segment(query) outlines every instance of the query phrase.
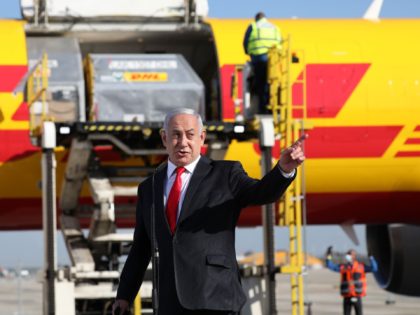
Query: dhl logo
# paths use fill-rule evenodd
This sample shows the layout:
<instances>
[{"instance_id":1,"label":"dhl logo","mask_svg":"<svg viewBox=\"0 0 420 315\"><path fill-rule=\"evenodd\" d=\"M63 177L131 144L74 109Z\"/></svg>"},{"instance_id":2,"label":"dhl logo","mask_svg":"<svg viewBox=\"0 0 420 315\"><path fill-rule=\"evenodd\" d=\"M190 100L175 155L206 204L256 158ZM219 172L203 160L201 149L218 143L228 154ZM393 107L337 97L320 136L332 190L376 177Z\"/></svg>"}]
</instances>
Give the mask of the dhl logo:
<instances>
[{"instance_id":1,"label":"dhl logo","mask_svg":"<svg viewBox=\"0 0 420 315\"><path fill-rule=\"evenodd\" d=\"M130 82L164 82L168 80L168 74L165 72L124 72L123 76L125 81Z\"/></svg>"},{"instance_id":2,"label":"dhl logo","mask_svg":"<svg viewBox=\"0 0 420 315\"><path fill-rule=\"evenodd\" d=\"M350 97L360 84L371 65L367 63L358 64L306 64L306 88L304 92L302 80L303 72L298 75L291 88L292 98L292 105L302 105L305 92L306 95L307 120L316 120L321 123L317 123L315 127L307 131L310 137L305 149L307 157L312 159L331 158L378 158L386 156L399 158L406 157L420 157L420 150L411 150L411 146L420 144L420 137L415 133L420 130L420 126L408 127L412 129L407 139L401 144L391 147L404 128L404 125L369 125L365 124L346 126L322 126L322 121L335 120L342 111ZM231 95L231 86L230 82L235 65L226 65L221 68L223 109L224 119L228 121L234 119L234 107ZM279 158L280 152L278 142L273 150L273 157ZM294 118L301 118L304 114L299 110L294 110L293 114ZM256 143L253 148L260 155L259 147ZM242 85L238 89L242 92ZM240 78L238 82L244 82Z\"/></svg>"},{"instance_id":3,"label":"dhl logo","mask_svg":"<svg viewBox=\"0 0 420 315\"><path fill-rule=\"evenodd\" d=\"M308 131L311 141L308 141L306 149L308 157L313 159L326 158L379 158L383 156L400 133L404 126L377 126L362 125L358 126L317 126ZM360 83L371 64L308 64L306 70L307 119L335 119L343 109L348 99ZM11 144L0 152L0 162L22 158L36 151L29 141L27 130L5 130L0 124L0 142ZM420 126L414 126L404 142L390 155L397 158L410 157L420 157L420 151L409 149L420 143L420 137L415 134L420 130ZM230 80L234 65L226 65L221 69L223 86L222 93L224 104L224 119L233 119L233 104L230 94ZM0 74L6 74L13 80L2 80L0 91L5 92L13 90L25 72L27 66L0 66ZM133 81L154 81L167 79L167 73L152 72L128 72L126 80ZM2 122L10 121L19 122L27 122L29 114L26 103L22 102L9 118L3 115ZM304 92L300 74L292 85L292 100L294 105L302 104ZM280 154L278 144L273 151L273 156L278 158ZM293 115L297 118L303 116L301 112L296 111ZM259 153L258 145L255 145L255 150Z\"/></svg>"}]
</instances>

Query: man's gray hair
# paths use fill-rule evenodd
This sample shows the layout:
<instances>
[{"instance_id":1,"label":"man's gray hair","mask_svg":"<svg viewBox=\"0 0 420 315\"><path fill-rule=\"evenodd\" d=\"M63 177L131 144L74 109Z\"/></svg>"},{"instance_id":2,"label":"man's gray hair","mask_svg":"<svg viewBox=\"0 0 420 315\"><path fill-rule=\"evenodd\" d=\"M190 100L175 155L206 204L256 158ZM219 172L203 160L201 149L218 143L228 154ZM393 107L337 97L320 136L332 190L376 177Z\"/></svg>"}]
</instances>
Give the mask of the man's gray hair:
<instances>
[{"instance_id":1,"label":"man's gray hair","mask_svg":"<svg viewBox=\"0 0 420 315\"><path fill-rule=\"evenodd\" d=\"M186 114L191 115L196 117L198 122L199 128L199 132L201 133L203 129L203 122L201 117L195 110L187 108L178 108L173 110L172 110L166 114L164 122L163 129L166 133L168 133L169 125L170 120L175 116L183 114Z\"/></svg>"}]
</instances>

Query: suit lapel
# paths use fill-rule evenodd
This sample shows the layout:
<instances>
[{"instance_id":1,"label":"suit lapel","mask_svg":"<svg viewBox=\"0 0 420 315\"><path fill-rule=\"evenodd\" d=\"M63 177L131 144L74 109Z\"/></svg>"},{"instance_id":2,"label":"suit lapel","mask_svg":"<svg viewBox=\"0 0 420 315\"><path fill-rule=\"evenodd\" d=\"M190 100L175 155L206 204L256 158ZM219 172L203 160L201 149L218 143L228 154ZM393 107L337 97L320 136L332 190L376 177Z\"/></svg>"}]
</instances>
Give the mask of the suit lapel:
<instances>
[{"instance_id":1,"label":"suit lapel","mask_svg":"<svg viewBox=\"0 0 420 315\"><path fill-rule=\"evenodd\" d=\"M180 217L178 223L179 224L194 212L194 209L191 208L190 205L200 184L205 177L210 171L212 167L210 164L211 160L203 156L202 156L199 161L193 173L189 183L187 189L182 206L181 211Z\"/></svg>"}]
</instances>

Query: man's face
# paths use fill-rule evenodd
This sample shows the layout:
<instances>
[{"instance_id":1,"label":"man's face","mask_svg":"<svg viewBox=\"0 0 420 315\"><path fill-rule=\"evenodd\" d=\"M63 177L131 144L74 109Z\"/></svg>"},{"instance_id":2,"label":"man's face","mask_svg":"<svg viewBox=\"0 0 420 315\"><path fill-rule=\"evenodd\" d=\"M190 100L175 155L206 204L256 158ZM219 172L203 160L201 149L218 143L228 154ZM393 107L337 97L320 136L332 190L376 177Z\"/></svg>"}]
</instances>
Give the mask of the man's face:
<instances>
[{"instance_id":1,"label":"man's face","mask_svg":"<svg viewBox=\"0 0 420 315\"><path fill-rule=\"evenodd\" d=\"M200 131L198 120L195 116L187 114L180 114L171 118L168 127L168 131L162 131L161 135L163 143L168 153L170 161L178 167L187 165L194 161L199 156L201 148L204 143L205 137L205 131Z\"/></svg>"}]
</instances>

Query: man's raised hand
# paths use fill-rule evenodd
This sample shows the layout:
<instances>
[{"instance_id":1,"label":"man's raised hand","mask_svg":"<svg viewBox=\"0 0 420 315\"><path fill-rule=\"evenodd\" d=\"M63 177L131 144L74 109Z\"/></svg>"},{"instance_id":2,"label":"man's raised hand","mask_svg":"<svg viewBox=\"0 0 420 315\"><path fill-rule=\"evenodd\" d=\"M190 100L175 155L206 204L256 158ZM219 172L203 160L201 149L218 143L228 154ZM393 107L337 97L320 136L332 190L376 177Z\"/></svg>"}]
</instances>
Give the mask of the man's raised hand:
<instances>
[{"instance_id":1,"label":"man's raised hand","mask_svg":"<svg viewBox=\"0 0 420 315\"><path fill-rule=\"evenodd\" d=\"M283 151L280 158L279 163L280 168L285 172L288 173L292 172L295 169L301 164L302 164L305 159L303 148L303 142L308 138L308 134L304 134L292 145Z\"/></svg>"}]
</instances>

